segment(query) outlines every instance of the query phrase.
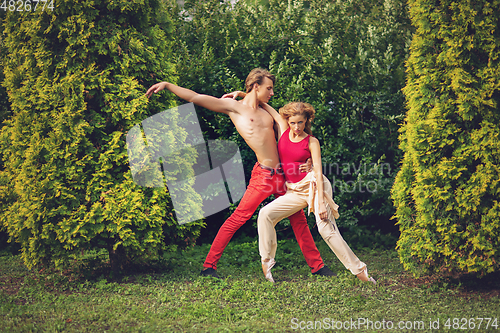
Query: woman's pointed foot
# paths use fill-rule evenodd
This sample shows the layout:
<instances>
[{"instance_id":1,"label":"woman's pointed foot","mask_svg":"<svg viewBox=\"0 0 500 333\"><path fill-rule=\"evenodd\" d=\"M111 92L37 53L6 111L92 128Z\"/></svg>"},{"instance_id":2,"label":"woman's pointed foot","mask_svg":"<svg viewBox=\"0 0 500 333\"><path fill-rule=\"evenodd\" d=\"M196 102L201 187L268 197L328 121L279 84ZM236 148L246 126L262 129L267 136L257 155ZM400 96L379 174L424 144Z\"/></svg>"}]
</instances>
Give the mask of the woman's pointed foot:
<instances>
[{"instance_id":1,"label":"woman's pointed foot","mask_svg":"<svg viewBox=\"0 0 500 333\"><path fill-rule=\"evenodd\" d=\"M269 281L274 283L275 282L273 278L271 273L271 269L273 268L276 263L273 257L270 259L262 259L262 269L266 279Z\"/></svg>"},{"instance_id":2,"label":"woman's pointed foot","mask_svg":"<svg viewBox=\"0 0 500 333\"><path fill-rule=\"evenodd\" d=\"M357 277L361 280L365 282L370 282L376 285L376 281L373 277L369 277L368 272L367 274L367 269L365 266L365 268L361 273L357 274Z\"/></svg>"}]
</instances>

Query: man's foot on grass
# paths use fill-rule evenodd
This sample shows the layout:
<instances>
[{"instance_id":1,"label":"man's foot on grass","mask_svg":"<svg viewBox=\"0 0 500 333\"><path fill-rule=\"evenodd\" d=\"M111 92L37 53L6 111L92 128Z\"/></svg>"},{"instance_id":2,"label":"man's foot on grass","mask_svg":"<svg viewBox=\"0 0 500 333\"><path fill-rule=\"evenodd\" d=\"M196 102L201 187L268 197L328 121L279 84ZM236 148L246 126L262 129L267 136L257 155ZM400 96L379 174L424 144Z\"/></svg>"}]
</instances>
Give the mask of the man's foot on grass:
<instances>
[{"instance_id":1,"label":"man's foot on grass","mask_svg":"<svg viewBox=\"0 0 500 333\"><path fill-rule=\"evenodd\" d=\"M316 272L312 273L313 275L328 276L338 276L333 272L325 265L321 269Z\"/></svg>"},{"instance_id":2,"label":"man's foot on grass","mask_svg":"<svg viewBox=\"0 0 500 333\"><path fill-rule=\"evenodd\" d=\"M203 269L200 273L200 275L205 276L211 276L215 278L220 279L220 278L217 274L215 269L211 268L205 268L207 269Z\"/></svg>"}]
</instances>

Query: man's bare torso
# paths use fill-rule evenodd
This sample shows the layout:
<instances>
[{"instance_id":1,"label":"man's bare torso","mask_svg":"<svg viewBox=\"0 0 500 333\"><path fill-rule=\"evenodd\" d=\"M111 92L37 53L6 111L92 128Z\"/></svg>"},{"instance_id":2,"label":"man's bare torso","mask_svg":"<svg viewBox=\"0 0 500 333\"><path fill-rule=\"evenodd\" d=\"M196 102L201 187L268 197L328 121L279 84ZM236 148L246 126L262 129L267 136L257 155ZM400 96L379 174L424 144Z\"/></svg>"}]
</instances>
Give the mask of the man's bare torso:
<instances>
[{"instance_id":1,"label":"man's bare torso","mask_svg":"<svg viewBox=\"0 0 500 333\"><path fill-rule=\"evenodd\" d=\"M228 113L238 132L253 151L255 152L258 162L266 166L273 168L277 168L279 165L279 160L277 147L273 125L274 125L274 120L270 114L260 107L256 110L244 104L240 100L237 112Z\"/></svg>"}]
</instances>

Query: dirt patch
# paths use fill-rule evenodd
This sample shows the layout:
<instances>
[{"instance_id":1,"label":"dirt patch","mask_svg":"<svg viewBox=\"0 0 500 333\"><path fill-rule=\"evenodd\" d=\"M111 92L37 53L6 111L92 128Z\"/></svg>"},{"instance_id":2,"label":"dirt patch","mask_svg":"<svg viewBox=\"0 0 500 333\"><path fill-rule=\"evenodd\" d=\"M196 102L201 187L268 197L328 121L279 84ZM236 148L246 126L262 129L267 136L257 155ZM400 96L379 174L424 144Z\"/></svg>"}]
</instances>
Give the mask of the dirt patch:
<instances>
[{"instance_id":1,"label":"dirt patch","mask_svg":"<svg viewBox=\"0 0 500 333\"><path fill-rule=\"evenodd\" d=\"M19 292L20 287L24 280L24 277L17 277L2 276L4 277L0 277L0 291L3 292L8 295L15 295Z\"/></svg>"},{"instance_id":2,"label":"dirt patch","mask_svg":"<svg viewBox=\"0 0 500 333\"><path fill-rule=\"evenodd\" d=\"M479 278L473 275L467 274L452 277L439 275L432 275L416 278L407 272L401 272L395 275L388 277L387 286L396 289L401 289L405 287L428 289L435 292L438 292L444 289L456 291L459 297L477 299L488 299L500 296L500 272L493 273L483 277ZM393 284L393 281L398 283Z\"/></svg>"}]
</instances>

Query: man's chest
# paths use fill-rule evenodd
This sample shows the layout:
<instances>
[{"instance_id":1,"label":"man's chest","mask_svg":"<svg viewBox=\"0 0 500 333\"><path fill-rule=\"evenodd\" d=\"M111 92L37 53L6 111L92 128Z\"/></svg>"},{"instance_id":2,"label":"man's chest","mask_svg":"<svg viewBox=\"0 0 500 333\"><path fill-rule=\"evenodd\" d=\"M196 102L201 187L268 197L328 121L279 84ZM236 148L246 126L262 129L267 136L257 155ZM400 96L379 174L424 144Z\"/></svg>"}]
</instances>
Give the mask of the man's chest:
<instances>
[{"instance_id":1,"label":"man's chest","mask_svg":"<svg viewBox=\"0 0 500 333\"><path fill-rule=\"evenodd\" d=\"M267 112L263 111L261 112L255 112L243 114L236 117L232 117L232 120L236 127L239 133L244 136L250 135L251 136L255 136L259 135L266 136L274 133L273 126L274 122L271 116Z\"/></svg>"}]
</instances>

